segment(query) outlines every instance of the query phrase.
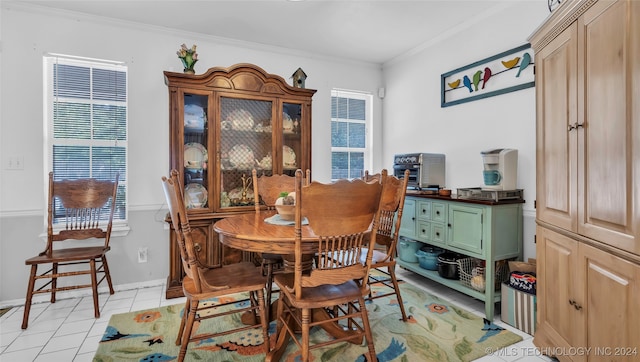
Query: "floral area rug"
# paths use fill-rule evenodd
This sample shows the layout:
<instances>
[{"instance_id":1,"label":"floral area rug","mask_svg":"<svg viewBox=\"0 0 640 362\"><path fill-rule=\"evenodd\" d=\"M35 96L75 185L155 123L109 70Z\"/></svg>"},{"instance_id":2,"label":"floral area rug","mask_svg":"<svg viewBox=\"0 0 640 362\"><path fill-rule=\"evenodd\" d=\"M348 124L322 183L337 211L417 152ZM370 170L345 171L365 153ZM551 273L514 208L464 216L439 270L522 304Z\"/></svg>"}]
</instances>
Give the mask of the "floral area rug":
<instances>
[{"instance_id":1,"label":"floral area rug","mask_svg":"<svg viewBox=\"0 0 640 362\"><path fill-rule=\"evenodd\" d=\"M378 361L471 361L498 349L520 341L520 336L493 324L479 316L456 306L407 283L401 283L401 291L407 313L410 317L409 321L403 323L396 299L391 297L379 298L367 304ZM174 345L184 305L178 304L149 310L113 315L99 344L93 361L170 361L178 358L179 346ZM263 339L260 329L256 329L189 344L186 361L263 361L265 356L262 349ZM311 361L365 361L366 346L344 342L313 351ZM241 324L239 315L231 315L207 320L196 326L199 332ZM290 342L282 360L295 362L300 356L294 343ZM312 329L311 342L325 340L329 338L323 329L317 328ZM271 346L275 345L275 321L270 324ZM380 292L384 286L373 286L374 292ZM231 297L239 300L247 295L238 294ZM214 298L206 303L217 302Z\"/></svg>"}]
</instances>

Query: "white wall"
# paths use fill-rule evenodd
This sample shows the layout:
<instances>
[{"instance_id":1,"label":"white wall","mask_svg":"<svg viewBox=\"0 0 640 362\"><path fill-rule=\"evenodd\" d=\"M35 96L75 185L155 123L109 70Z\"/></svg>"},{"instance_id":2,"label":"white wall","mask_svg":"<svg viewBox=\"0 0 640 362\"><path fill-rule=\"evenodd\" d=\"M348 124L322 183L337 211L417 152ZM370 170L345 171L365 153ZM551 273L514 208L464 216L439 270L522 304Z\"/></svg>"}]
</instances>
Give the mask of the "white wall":
<instances>
[{"instance_id":1,"label":"white wall","mask_svg":"<svg viewBox=\"0 0 640 362\"><path fill-rule=\"evenodd\" d=\"M517 6L504 5L504 11L481 21L470 19L471 27L443 33L443 39L420 52L403 58L384 68L384 73L378 66L323 58L290 50L242 44L206 36L70 14L47 11L16 4L1 9L0 110L0 241L0 304L20 303L25 296L28 270L23 261L41 251L45 243L37 237L44 232L44 171L42 87L42 56L48 52L125 61L129 67L129 142L130 232L128 237L113 238L110 260L114 283L118 285L164 279L168 274L168 234L162 221L165 213L159 177L168 173L168 95L162 74L164 70L181 71L181 65L175 53L181 43L197 44L200 61L195 65L198 74L212 66L227 66L242 62L257 64L268 72L280 75L286 79L300 66L308 76L306 87L319 90L313 98L313 174L315 179L328 180L330 173L330 89L336 88L366 91L374 93L374 136L381 146L374 151L374 169L392 167L392 154L404 152L439 152L447 154L447 187L454 188L481 186L481 150L496 147L519 148L519 187L524 189L529 219L525 218L525 243L532 238L532 204L535 193L534 110L534 90L530 89L444 109L440 109L440 74L525 43L528 36L546 16L546 3L539 1L532 3L519 1ZM24 171L4 170L7 157L24 157ZM149 246L149 263L138 265L135 256L139 246ZM378 87L387 89L383 103L377 96Z\"/></svg>"},{"instance_id":2,"label":"white wall","mask_svg":"<svg viewBox=\"0 0 640 362\"><path fill-rule=\"evenodd\" d=\"M441 108L440 83L441 74L527 43L527 38L544 20L549 13L546 3L538 1L515 1L510 2L497 2L486 12L469 21L464 29L453 29L443 36L440 41L429 44L420 52L392 62L383 68L384 85L386 92L383 104L383 136L382 167L392 167L393 153L420 152L442 153L446 155L446 186L454 191L458 188L479 187L483 184L481 151L494 148L518 148L518 174L517 187L524 190L525 225L524 230L525 257L535 257L535 246L533 241L535 212L533 205L535 198L535 87L484 99Z\"/></svg>"},{"instance_id":3,"label":"white wall","mask_svg":"<svg viewBox=\"0 0 640 362\"><path fill-rule=\"evenodd\" d=\"M253 63L288 80L299 66L308 76L305 86L318 90L313 99L312 161L314 178L323 181L330 180L330 92L332 88L353 89L376 93L381 84L380 65L338 61L300 53L296 50L254 46L193 34L59 12L44 11L24 5L13 4L3 8L1 13L2 53L0 76L2 80L0 152L0 301L24 299L29 272L23 261L43 250L44 242L38 236L44 232L45 188L43 137L43 55L49 52L104 59L125 61L129 68L129 214L131 231L127 237L113 238L110 260L114 283L119 285L149 280L164 280L168 274L168 234L162 221L166 212L159 177L168 174L168 93L163 77L163 70L182 71L182 66L175 53L182 43L198 45L199 61L195 67L198 74L213 66L228 66L238 63ZM4 170L8 157L18 156L24 158L24 171ZM149 247L149 263L137 264L137 250L141 245ZM380 119L380 104L376 101L374 117Z\"/></svg>"}]
</instances>

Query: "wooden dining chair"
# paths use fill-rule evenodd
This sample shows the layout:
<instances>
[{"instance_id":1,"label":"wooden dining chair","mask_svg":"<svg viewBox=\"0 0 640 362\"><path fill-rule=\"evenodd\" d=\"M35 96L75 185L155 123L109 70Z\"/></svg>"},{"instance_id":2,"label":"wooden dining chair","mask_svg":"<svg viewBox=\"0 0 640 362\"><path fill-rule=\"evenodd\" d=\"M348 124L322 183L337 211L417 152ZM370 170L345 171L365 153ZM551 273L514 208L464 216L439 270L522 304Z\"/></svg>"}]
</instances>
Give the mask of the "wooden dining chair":
<instances>
[{"instance_id":1,"label":"wooden dining chair","mask_svg":"<svg viewBox=\"0 0 640 362\"><path fill-rule=\"evenodd\" d=\"M116 202L116 197L119 174L116 174L114 181L93 179L61 180L55 181L52 171L49 175L47 218L47 242L45 250L24 262L31 267L23 316L22 329L27 329L33 294L51 293L50 302L55 304L57 292L82 288L92 288L95 319L100 317L100 309L98 301L98 286L106 279L110 294L115 294L107 261L106 254L110 249L109 245ZM58 279L64 277L74 277L81 275L90 275L90 283L59 286ZM38 275L38 267L42 265L50 268ZM46 282L36 289L36 282L42 280ZM102 240L101 245L96 246L95 239ZM78 265L88 265L88 268L79 268ZM80 241L84 246L77 246ZM103 276L98 280L98 273Z\"/></svg>"},{"instance_id":2,"label":"wooden dining chair","mask_svg":"<svg viewBox=\"0 0 640 362\"><path fill-rule=\"evenodd\" d=\"M186 300L185 306L175 345L181 345L178 361L184 360L189 343L251 329L262 328L265 354L269 351L268 325L264 296L264 290L266 279L258 268L252 262L244 262L221 266L208 266L203 264L198 259L184 202L183 187L176 170L171 170L170 178L162 177L163 187L177 241L183 267L186 274L182 282L183 290ZM248 311L254 314L252 321L259 321L254 324L241 326L237 328L208 333L195 334L194 322L201 322L207 319L225 316L231 314L240 314ZM236 293L248 293L249 306L240 308L241 302L235 299L215 304L200 304L201 301L227 296ZM233 309L220 311L219 307L232 305ZM260 314L257 319L256 310Z\"/></svg>"},{"instance_id":3,"label":"wooden dining chair","mask_svg":"<svg viewBox=\"0 0 640 362\"><path fill-rule=\"evenodd\" d=\"M382 172L380 173L371 174L368 170L365 170L364 175L362 178L364 181L369 182L375 180L380 182L382 178Z\"/></svg>"},{"instance_id":4,"label":"wooden dining chair","mask_svg":"<svg viewBox=\"0 0 640 362\"><path fill-rule=\"evenodd\" d=\"M302 184L302 173L300 169L296 173L295 253L294 272L277 274L273 279L281 291L277 309L278 343L283 343L290 335L301 351L302 361L309 361L310 350L338 342L367 340L369 362L377 360L364 298L369 292L367 278L371 263L372 252L369 252L364 264L359 261L367 232L372 231L371 238L375 241L377 227L376 223L382 187L380 183L367 183L362 180L341 180L328 184L312 182L308 185ZM315 326L326 324L334 325L347 322L355 327L340 337L310 345L310 329ZM302 217L307 219L315 237L317 261L315 268L309 270L304 267L305 258L302 252ZM341 309L341 313L329 314L324 318L318 318L337 306ZM299 328L303 337L299 341L295 335ZM347 328L340 324L338 329Z\"/></svg>"},{"instance_id":5,"label":"wooden dining chair","mask_svg":"<svg viewBox=\"0 0 640 362\"><path fill-rule=\"evenodd\" d=\"M252 175L254 191L254 199L255 211L259 212L264 209L267 210L275 210L275 204L277 200L282 192L293 192L295 187L295 177L283 174L276 174L269 176L263 174L259 176L257 170L253 168ZM273 277L274 272L282 271L283 265L283 260L282 255L270 253L261 253L261 267L263 274L267 277L266 292L266 298L267 304L271 304ZM307 170L305 179L309 181L310 172L311 171ZM270 314L270 309L267 313Z\"/></svg>"},{"instance_id":6,"label":"wooden dining chair","mask_svg":"<svg viewBox=\"0 0 640 362\"><path fill-rule=\"evenodd\" d=\"M380 210L378 222L377 236L373 245L372 268L386 274L386 276L380 277L376 275L369 274L369 284L380 284L392 289L388 292L383 292L374 295L371 292L366 300L370 300L395 295L401 312L403 321L407 321L407 317L404 307L395 271L396 265L397 246L402 217L405 198L409 177L409 170L405 170L404 177L400 179L388 174L386 169L381 172L382 194L380 204ZM363 250L360 260L364 263L368 254L368 250ZM382 246L382 249L377 246Z\"/></svg>"}]
</instances>

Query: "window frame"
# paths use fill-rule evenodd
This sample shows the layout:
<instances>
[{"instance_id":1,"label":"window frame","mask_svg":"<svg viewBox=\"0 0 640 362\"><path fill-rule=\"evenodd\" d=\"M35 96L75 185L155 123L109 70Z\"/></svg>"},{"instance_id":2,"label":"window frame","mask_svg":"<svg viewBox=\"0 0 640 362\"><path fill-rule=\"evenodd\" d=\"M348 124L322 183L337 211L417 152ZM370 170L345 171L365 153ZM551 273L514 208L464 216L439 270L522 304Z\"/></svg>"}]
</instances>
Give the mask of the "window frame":
<instances>
[{"instance_id":1,"label":"window frame","mask_svg":"<svg viewBox=\"0 0 640 362\"><path fill-rule=\"evenodd\" d=\"M54 169L54 146L65 146L112 147L116 146L124 148L124 174L120 174L118 185L124 187L124 218L114 218L113 223L112 236L119 236L126 235L129 230L129 187L128 183L129 147L128 143L129 137L129 119L128 68L124 62L88 58L58 54L48 53L43 56L43 71L44 135L45 140L44 149L45 166L43 178L45 202L45 209L48 204L48 174ZM85 103L90 105L113 106L124 107L124 118L125 122L124 129L125 135L124 139L107 140L101 139L86 139L54 138L54 105L62 98L54 93L54 64L61 64L96 69L124 72L125 82L125 91L124 100L105 100L93 98L94 90L90 89L91 96L87 99L73 98L74 103ZM94 135L96 131L93 124L94 111L92 109L90 126ZM54 222L54 232L64 228L62 224ZM89 166L90 177L95 177L91 173L93 169L93 164ZM47 216L45 212L44 223L47 224ZM92 83L90 75L89 82Z\"/></svg>"},{"instance_id":2,"label":"window frame","mask_svg":"<svg viewBox=\"0 0 640 362\"><path fill-rule=\"evenodd\" d=\"M363 153L364 157L362 174L366 170L371 170L373 162L372 158L373 150L373 136L371 131L372 127L373 101L373 97L371 93L362 91L358 91L337 89L331 89L331 106L333 107L333 97L361 100L365 101L365 119L361 120L333 117L333 111L331 111L330 123L336 121L349 123L364 124L365 128L365 133L364 138L365 144L365 148L355 147L335 147L331 144L331 153L332 157L331 166L331 181L337 180L333 176L333 156L334 152L344 152L349 153L356 152ZM351 174L350 162L349 162L348 174Z\"/></svg>"}]
</instances>

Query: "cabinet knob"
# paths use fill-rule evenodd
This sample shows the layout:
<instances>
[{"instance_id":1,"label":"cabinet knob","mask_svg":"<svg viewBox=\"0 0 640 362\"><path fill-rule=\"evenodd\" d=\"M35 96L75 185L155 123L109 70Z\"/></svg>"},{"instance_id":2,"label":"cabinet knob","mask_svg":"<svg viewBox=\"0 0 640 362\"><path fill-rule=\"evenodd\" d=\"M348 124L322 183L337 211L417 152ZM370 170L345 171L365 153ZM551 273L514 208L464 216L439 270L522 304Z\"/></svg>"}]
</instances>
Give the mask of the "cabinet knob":
<instances>
[{"instance_id":1,"label":"cabinet knob","mask_svg":"<svg viewBox=\"0 0 640 362\"><path fill-rule=\"evenodd\" d=\"M436 215L440 215L440 212L438 211L436 211Z\"/></svg>"},{"instance_id":2,"label":"cabinet knob","mask_svg":"<svg viewBox=\"0 0 640 362\"><path fill-rule=\"evenodd\" d=\"M198 243L194 243L194 248L196 252L200 252L202 249L200 244Z\"/></svg>"},{"instance_id":3,"label":"cabinet knob","mask_svg":"<svg viewBox=\"0 0 640 362\"><path fill-rule=\"evenodd\" d=\"M452 227L451 223L448 223L447 225L450 229Z\"/></svg>"},{"instance_id":4,"label":"cabinet knob","mask_svg":"<svg viewBox=\"0 0 640 362\"><path fill-rule=\"evenodd\" d=\"M436 236L438 236L439 238L440 234L439 232L438 232L436 232Z\"/></svg>"}]
</instances>

